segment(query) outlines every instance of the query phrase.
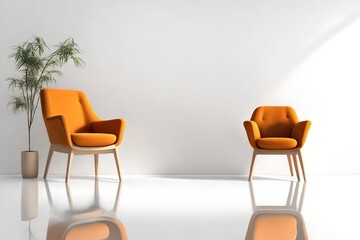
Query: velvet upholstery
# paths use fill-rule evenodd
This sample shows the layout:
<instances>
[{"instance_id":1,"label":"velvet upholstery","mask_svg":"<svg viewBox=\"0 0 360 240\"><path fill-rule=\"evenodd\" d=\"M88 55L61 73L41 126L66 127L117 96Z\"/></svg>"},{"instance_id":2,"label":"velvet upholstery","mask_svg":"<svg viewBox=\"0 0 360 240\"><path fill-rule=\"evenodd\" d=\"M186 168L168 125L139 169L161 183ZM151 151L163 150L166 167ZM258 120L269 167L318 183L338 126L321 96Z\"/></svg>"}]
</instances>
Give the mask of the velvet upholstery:
<instances>
[{"instance_id":1,"label":"velvet upholstery","mask_svg":"<svg viewBox=\"0 0 360 240\"><path fill-rule=\"evenodd\" d=\"M78 146L85 147L99 147L111 145L115 143L116 139L116 135L112 134L104 133L72 133L71 136L73 143Z\"/></svg>"},{"instance_id":2,"label":"velvet upholstery","mask_svg":"<svg viewBox=\"0 0 360 240\"><path fill-rule=\"evenodd\" d=\"M96 114L92 108L86 96L82 91L61 89L53 89L45 88L40 91L42 111L50 142L53 144L58 144L71 147L74 145L81 146L105 146L113 144L119 146L122 140L125 127L125 122L123 119L101 120ZM98 133L115 135L115 141L107 141L101 140L107 137ZM80 137L76 136L77 133L88 134ZM96 133L92 137L92 133ZM79 144L75 144L74 139L77 143ZM81 138L81 141L77 140Z\"/></svg>"},{"instance_id":3,"label":"velvet upholstery","mask_svg":"<svg viewBox=\"0 0 360 240\"><path fill-rule=\"evenodd\" d=\"M262 106L255 109L250 120L244 121L244 125L250 145L254 148L267 149L300 149L305 143L306 138L311 125L311 121L305 121L299 122L296 112L292 107L286 106Z\"/></svg>"},{"instance_id":4,"label":"velvet upholstery","mask_svg":"<svg viewBox=\"0 0 360 240\"><path fill-rule=\"evenodd\" d=\"M121 144L124 134L125 125L126 123L124 119L119 119L103 120L97 116L92 108L86 94L78 90L58 89L46 88L40 91L40 96L43 118L47 131L49 140L51 144L45 169L44 178L46 178L51 160L54 151L60 152L68 154L68 159L66 177L66 182L68 181L71 164L74 155L79 154L94 154L95 174L97 177L98 169L98 164L99 154L112 153L114 156L118 174L120 181L121 177L117 149L115 148Z\"/></svg>"},{"instance_id":5,"label":"velvet upholstery","mask_svg":"<svg viewBox=\"0 0 360 240\"><path fill-rule=\"evenodd\" d=\"M249 143L254 150L250 169L249 180L251 180L255 159L258 154L282 154L287 155L291 174L293 176L292 163L293 160L298 180L300 180L297 165L297 161L296 157L298 156L302 169L304 180L306 180L302 158L300 150L304 145L312 122L308 120L304 121L299 121L295 110L289 106L259 106L253 112L251 118L243 123Z\"/></svg>"},{"instance_id":6,"label":"velvet upholstery","mask_svg":"<svg viewBox=\"0 0 360 240\"><path fill-rule=\"evenodd\" d=\"M256 144L259 148L266 149L291 149L296 147L297 146L297 142L296 140L292 138L278 137L268 137L266 138L260 138L256 140Z\"/></svg>"}]
</instances>

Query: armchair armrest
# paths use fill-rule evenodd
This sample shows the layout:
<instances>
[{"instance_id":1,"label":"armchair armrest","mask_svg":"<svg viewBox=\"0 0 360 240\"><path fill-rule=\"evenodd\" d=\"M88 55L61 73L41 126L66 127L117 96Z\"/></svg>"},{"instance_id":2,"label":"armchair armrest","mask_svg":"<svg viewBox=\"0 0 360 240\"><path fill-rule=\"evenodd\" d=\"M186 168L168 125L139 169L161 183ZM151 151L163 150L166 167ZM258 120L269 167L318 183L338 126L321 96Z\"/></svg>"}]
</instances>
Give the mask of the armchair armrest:
<instances>
[{"instance_id":1,"label":"armchair armrest","mask_svg":"<svg viewBox=\"0 0 360 240\"><path fill-rule=\"evenodd\" d=\"M109 133L114 134L117 138L116 142L114 143L117 147L122 141L124 132L126 124L126 121L123 119L113 119L111 120L106 120L94 121L92 124L92 131L95 133Z\"/></svg>"},{"instance_id":2,"label":"armchair armrest","mask_svg":"<svg viewBox=\"0 0 360 240\"><path fill-rule=\"evenodd\" d=\"M244 125L247 135L248 139L250 144L254 149L257 148L256 141L257 139L261 138L260 131L258 126L256 122L254 121L244 121L243 125Z\"/></svg>"},{"instance_id":3,"label":"armchair armrest","mask_svg":"<svg viewBox=\"0 0 360 240\"><path fill-rule=\"evenodd\" d=\"M58 115L46 118L45 117L45 122L50 142L53 144L58 144L71 147L72 143L70 131L67 123L66 120L63 115Z\"/></svg>"},{"instance_id":4,"label":"armchair armrest","mask_svg":"<svg viewBox=\"0 0 360 240\"><path fill-rule=\"evenodd\" d=\"M298 143L297 147L296 148L300 149L305 143L306 138L311 125L311 121L307 120L305 121L303 121L296 123L293 129L292 134L292 138L296 139Z\"/></svg>"}]
</instances>

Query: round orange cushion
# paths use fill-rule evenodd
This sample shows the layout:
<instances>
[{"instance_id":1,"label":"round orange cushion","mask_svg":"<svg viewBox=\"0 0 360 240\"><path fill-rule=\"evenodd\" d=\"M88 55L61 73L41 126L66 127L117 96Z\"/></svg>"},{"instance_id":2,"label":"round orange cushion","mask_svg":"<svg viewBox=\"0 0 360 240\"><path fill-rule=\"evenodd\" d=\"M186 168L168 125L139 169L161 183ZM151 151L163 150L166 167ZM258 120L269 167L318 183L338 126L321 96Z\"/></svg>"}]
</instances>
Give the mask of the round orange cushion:
<instances>
[{"instance_id":1,"label":"round orange cushion","mask_svg":"<svg viewBox=\"0 0 360 240\"><path fill-rule=\"evenodd\" d=\"M101 147L110 145L114 144L116 140L116 136L114 134L100 133L72 133L71 136L73 143L78 146L83 147Z\"/></svg>"},{"instance_id":2,"label":"round orange cushion","mask_svg":"<svg viewBox=\"0 0 360 240\"><path fill-rule=\"evenodd\" d=\"M292 138L274 137L269 137L267 138L261 138L256 140L256 143L259 148L266 149L290 149L294 148L297 146L297 142L296 140Z\"/></svg>"}]
</instances>

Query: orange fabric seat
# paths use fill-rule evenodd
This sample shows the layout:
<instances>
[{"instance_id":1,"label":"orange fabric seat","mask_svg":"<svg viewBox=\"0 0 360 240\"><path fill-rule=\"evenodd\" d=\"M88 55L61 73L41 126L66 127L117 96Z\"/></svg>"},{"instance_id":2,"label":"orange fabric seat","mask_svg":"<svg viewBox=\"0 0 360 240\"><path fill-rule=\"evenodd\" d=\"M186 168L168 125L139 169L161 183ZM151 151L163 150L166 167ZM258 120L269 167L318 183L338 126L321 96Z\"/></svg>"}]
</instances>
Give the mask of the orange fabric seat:
<instances>
[{"instance_id":1,"label":"orange fabric seat","mask_svg":"<svg viewBox=\"0 0 360 240\"><path fill-rule=\"evenodd\" d=\"M292 149L296 147L297 146L297 142L296 139L291 138L275 137L269 137L267 138L261 138L256 140L256 144L259 148L266 149Z\"/></svg>"},{"instance_id":2,"label":"orange fabric seat","mask_svg":"<svg viewBox=\"0 0 360 240\"><path fill-rule=\"evenodd\" d=\"M108 146L114 144L116 140L116 136L114 134L100 133L73 133L72 135L71 133L71 138L74 144L81 147L101 147Z\"/></svg>"},{"instance_id":3,"label":"orange fabric seat","mask_svg":"<svg viewBox=\"0 0 360 240\"><path fill-rule=\"evenodd\" d=\"M253 155L251 163L249 176L248 180L250 181L252 177L255 159L258 154L275 154L286 155L288 159L288 162L291 174L293 176L292 162L294 163L298 181L300 178L297 163L297 157L299 158L304 180L306 181L305 172L300 149L304 146L307 136L309 130L311 125L311 121L299 121L295 110L289 106L260 106L254 110L250 120L244 121L243 124L250 144L253 149Z\"/></svg>"}]
</instances>

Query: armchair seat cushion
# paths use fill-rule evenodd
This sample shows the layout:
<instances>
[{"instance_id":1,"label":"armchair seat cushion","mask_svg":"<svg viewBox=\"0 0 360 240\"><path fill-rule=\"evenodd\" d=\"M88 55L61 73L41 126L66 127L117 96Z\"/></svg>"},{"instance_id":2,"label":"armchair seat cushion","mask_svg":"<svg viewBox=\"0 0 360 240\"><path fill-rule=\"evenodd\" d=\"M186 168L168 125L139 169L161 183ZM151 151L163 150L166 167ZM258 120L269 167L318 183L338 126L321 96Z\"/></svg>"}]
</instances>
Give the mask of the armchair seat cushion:
<instances>
[{"instance_id":1,"label":"armchair seat cushion","mask_svg":"<svg viewBox=\"0 0 360 240\"><path fill-rule=\"evenodd\" d=\"M264 149L273 149L271 150L279 149L277 150L284 149L291 149L296 147L297 146L297 142L296 140L292 138L276 137L269 137L265 138L260 138L256 140L256 144L259 148Z\"/></svg>"},{"instance_id":2,"label":"armchair seat cushion","mask_svg":"<svg viewBox=\"0 0 360 240\"><path fill-rule=\"evenodd\" d=\"M72 133L71 136L73 143L78 146L83 147L102 147L111 145L115 143L117 138L114 134L102 133Z\"/></svg>"}]
</instances>

